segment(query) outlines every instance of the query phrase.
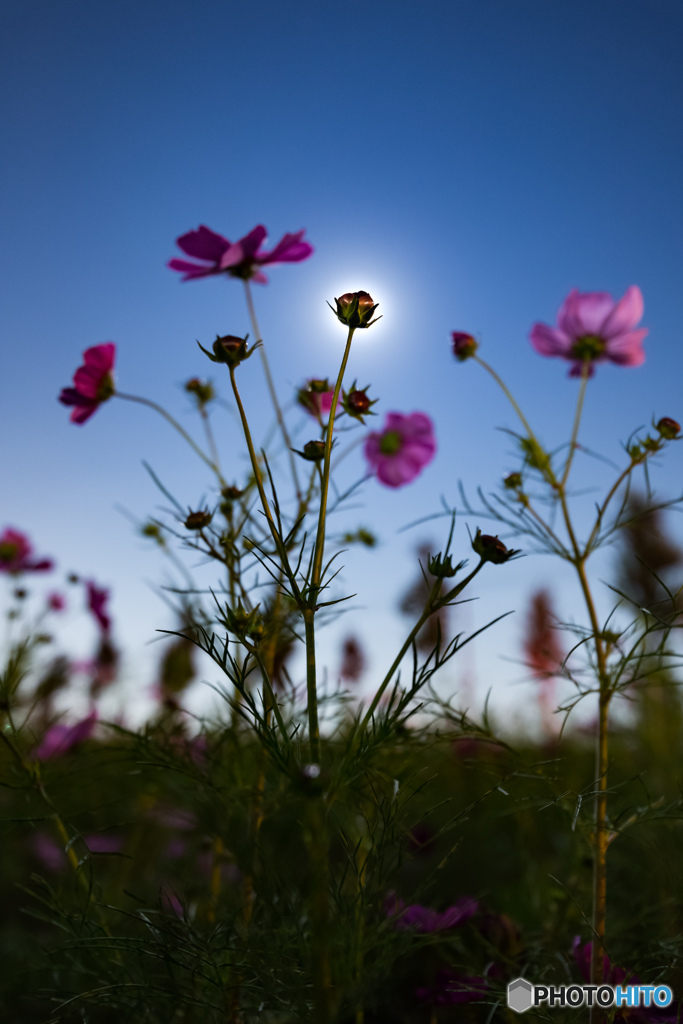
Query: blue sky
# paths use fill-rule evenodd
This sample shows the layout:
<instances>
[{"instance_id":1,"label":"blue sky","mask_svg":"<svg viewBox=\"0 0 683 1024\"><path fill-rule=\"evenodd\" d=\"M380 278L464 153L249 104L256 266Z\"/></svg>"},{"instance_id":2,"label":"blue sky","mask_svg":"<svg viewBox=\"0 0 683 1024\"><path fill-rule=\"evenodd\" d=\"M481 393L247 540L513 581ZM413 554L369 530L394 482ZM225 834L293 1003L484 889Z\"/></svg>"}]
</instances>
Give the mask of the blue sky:
<instances>
[{"instance_id":1,"label":"blue sky","mask_svg":"<svg viewBox=\"0 0 683 1024\"><path fill-rule=\"evenodd\" d=\"M344 340L324 301L348 289L368 288L385 318L355 344L349 372L381 398L378 412L427 410L436 422L439 456L415 485L394 493L368 482L350 520L380 528L383 546L365 562L350 554L346 578L359 603L341 627L361 631L378 674L403 627L390 612L396 595L413 575L412 550L421 537L439 538L438 529L398 536L398 527L437 509L441 495L456 503L458 482L491 489L514 465L509 441L495 427L514 427L513 416L490 382L473 364L456 365L449 351L450 330L470 330L482 341L482 352L508 380L549 446L567 438L577 389L561 362L537 357L527 339L533 321L551 322L570 287L621 293L635 282L644 292L647 362L637 371L603 366L590 386L583 436L612 459L632 429L664 414L682 420L683 251L681 6L667 0L500 0L425 2L336 3L140 2L17 0L4 5L0 37L2 93L2 364L0 398L3 438L0 522L27 530L40 551L112 588L117 634L139 679L150 655L144 645L170 617L147 581L159 581L162 566L116 506L143 518L160 504L141 462L145 458L186 505L195 504L207 488L202 468L149 411L111 401L84 427L73 426L55 396L68 384L85 348L110 339L118 344L118 386L167 404L188 428L195 427L181 382L210 369L194 343L249 329L238 282L181 283L166 267L176 236L202 223L233 239L263 222L275 243L283 232L304 229L317 252L303 265L274 267L269 286L255 289L261 323L283 402L306 377L335 373ZM573 583L544 559L531 558L486 574L467 613L473 625L525 603L536 582L553 582L563 618L579 615ZM520 670L496 659L518 656L519 628L506 623L476 656L481 691L492 685L502 701ZM683 457L677 445L654 478L663 494L681 491ZM264 430L265 389L255 361L245 375L245 399ZM215 425L236 474L243 463L233 419L219 410ZM360 452L346 461L349 480L364 472ZM463 519L456 534L459 557L469 554ZM71 640L88 646L76 618Z\"/></svg>"}]
</instances>

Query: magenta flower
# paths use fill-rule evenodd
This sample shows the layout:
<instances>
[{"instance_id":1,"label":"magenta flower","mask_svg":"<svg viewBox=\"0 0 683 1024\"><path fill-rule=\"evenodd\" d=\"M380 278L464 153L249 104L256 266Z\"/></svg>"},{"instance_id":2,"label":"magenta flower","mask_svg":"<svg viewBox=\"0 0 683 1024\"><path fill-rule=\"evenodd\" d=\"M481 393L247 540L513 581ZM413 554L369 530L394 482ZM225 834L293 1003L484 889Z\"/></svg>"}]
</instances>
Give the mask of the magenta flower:
<instances>
[{"instance_id":1,"label":"magenta flower","mask_svg":"<svg viewBox=\"0 0 683 1024\"><path fill-rule=\"evenodd\" d=\"M320 420L323 415L328 415L331 409L334 396L334 388L329 385L328 379L318 379L312 378L307 381L305 385L297 391L297 402L311 415ZM338 401L337 410L339 405Z\"/></svg>"},{"instance_id":2,"label":"magenta flower","mask_svg":"<svg viewBox=\"0 0 683 1024\"><path fill-rule=\"evenodd\" d=\"M52 611L60 612L65 610L66 606L66 600L63 594L58 592L54 592L48 595L47 602L48 608Z\"/></svg>"},{"instance_id":3,"label":"magenta flower","mask_svg":"<svg viewBox=\"0 0 683 1024\"><path fill-rule=\"evenodd\" d=\"M123 847L123 840L121 836L111 833L109 834L98 833L86 835L83 837L87 847L90 852L96 854L116 854L120 853Z\"/></svg>"},{"instance_id":4,"label":"magenta flower","mask_svg":"<svg viewBox=\"0 0 683 1024\"><path fill-rule=\"evenodd\" d=\"M109 589L100 588L92 581L86 581L87 597L87 605L88 609L97 620L104 634L109 633L111 626L111 619L106 608L110 593Z\"/></svg>"},{"instance_id":5,"label":"magenta flower","mask_svg":"<svg viewBox=\"0 0 683 1024\"><path fill-rule=\"evenodd\" d=\"M63 755L78 745L90 738L97 724L98 718L97 711L93 710L86 718L70 726L60 722L50 727L45 734L40 744L33 753L33 757L40 761L45 761Z\"/></svg>"},{"instance_id":6,"label":"magenta flower","mask_svg":"<svg viewBox=\"0 0 683 1024\"><path fill-rule=\"evenodd\" d=\"M190 231L177 239L177 244L182 251L200 262L192 262L180 259L173 259L167 264L171 268L184 274L183 280L190 280L225 273L231 276L260 283L267 283L267 277L259 270L264 265L286 262L299 262L309 257L313 251L311 245L303 240L304 231L285 234L278 244L269 252L260 249L267 235L266 227L260 225L234 243L203 225L195 231Z\"/></svg>"},{"instance_id":7,"label":"magenta flower","mask_svg":"<svg viewBox=\"0 0 683 1024\"><path fill-rule=\"evenodd\" d=\"M386 902L386 907L388 915L394 918L393 925L398 930L412 930L423 933L448 930L459 926L478 912L478 903L473 897L462 897L452 906L441 912L436 911L431 908L418 904L408 905L392 894Z\"/></svg>"},{"instance_id":8,"label":"magenta flower","mask_svg":"<svg viewBox=\"0 0 683 1024\"><path fill-rule=\"evenodd\" d=\"M369 434L364 445L365 456L380 482L390 487L396 488L411 482L433 458L436 450L433 422L425 413L415 412L408 415L392 412L387 414L383 430Z\"/></svg>"},{"instance_id":9,"label":"magenta flower","mask_svg":"<svg viewBox=\"0 0 683 1024\"><path fill-rule=\"evenodd\" d=\"M627 1020L634 1023L651 1022L655 1024L674 1024L680 1020L680 1011L678 1002L673 1002L667 1007L649 1007L625 1008L621 1011L617 1011L616 1020ZM603 978L604 984L614 986L622 986L629 985L638 986L642 984L639 976L620 967L612 965L609 957L605 954L603 958ZM592 956L592 942L590 941L582 945L580 936L576 936L573 941L572 948L577 965L585 982L589 982Z\"/></svg>"},{"instance_id":10,"label":"magenta flower","mask_svg":"<svg viewBox=\"0 0 683 1024\"><path fill-rule=\"evenodd\" d=\"M593 364L608 361L624 366L639 366L646 360L641 343L649 330L636 327L643 315L643 296L638 286L630 286L618 303L606 292L592 292L582 293L575 289L571 291L558 311L557 328L537 322L531 329L530 340L537 352L543 355L561 357L573 362L570 376L581 376L584 364L588 363L588 374L593 375Z\"/></svg>"},{"instance_id":11,"label":"magenta flower","mask_svg":"<svg viewBox=\"0 0 683 1024\"><path fill-rule=\"evenodd\" d=\"M0 537L0 572L16 575L26 572L50 571L54 564L52 560L48 559L35 560L32 556L33 549L28 537L24 534L10 527L6 527Z\"/></svg>"},{"instance_id":12,"label":"magenta flower","mask_svg":"<svg viewBox=\"0 0 683 1024\"><path fill-rule=\"evenodd\" d=\"M91 417L100 405L114 394L114 386L112 373L115 359L116 347L114 343L110 342L88 348L83 354L84 364L76 370L73 380L74 387L63 389L58 400L63 404L74 407L70 417L71 422L83 424Z\"/></svg>"}]
</instances>

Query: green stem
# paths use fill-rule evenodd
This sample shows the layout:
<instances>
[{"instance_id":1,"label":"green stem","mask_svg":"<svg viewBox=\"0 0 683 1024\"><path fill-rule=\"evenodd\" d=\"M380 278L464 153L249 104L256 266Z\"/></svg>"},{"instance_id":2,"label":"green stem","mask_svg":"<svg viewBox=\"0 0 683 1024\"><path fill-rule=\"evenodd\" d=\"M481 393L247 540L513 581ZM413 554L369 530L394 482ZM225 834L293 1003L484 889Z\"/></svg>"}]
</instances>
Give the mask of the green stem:
<instances>
[{"instance_id":1,"label":"green stem","mask_svg":"<svg viewBox=\"0 0 683 1024\"><path fill-rule=\"evenodd\" d=\"M330 465L333 436L333 430L337 404L349 355L355 328L350 327L343 357L333 395L332 404L329 415L325 441L325 452L322 475L319 515L311 577L311 599L314 604L316 600L321 580L325 538L326 512L330 472Z\"/></svg>"},{"instance_id":2,"label":"green stem","mask_svg":"<svg viewBox=\"0 0 683 1024\"><path fill-rule=\"evenodd\" d=\"M475 354L472 358L487 372L488 372L501 389L510 403L531 440L540 448L541 447L520 407L509 389L497 372L485 361Z\"/></svg>"},{"instance_id":3,"label":"green stem","mask_svg":"<svg viewBox=\"0 0 683 1024\"><path fill-rule=\"evenodd\" d=\"M461 593L482 568L485 563L482 559L474 570L460 583L451 589L448 593L437 599L438 594L442 584L442 580L436 579L426 603L425 609L410 632L381 684L359 726L358 736L364 732L383 694L419 632L430 616L450 602Z\"/></svg>"},{"instance_id":4,"label":"green stem","mask_svg":"<svg viewBox=\"0 0 683 1024\"><path fill-rule=\"evenodd\" d=\"M590 364L590 360L585 360L582 366L582 373L570 444L570 448L561 481L562 488L567 482L576 448L576 444L583 408L587 383L589 378Z\"/></svg>"},{"instance_id":5,"label":"green stem","mask_svg":"<svg viewBox=\"0 0 683 1024\"><path fill-rule=\"evenodd\" d=\"M281 408L278 399L265 348L257 319L249 280L244 280L244 284L246 301L255 341L260 343L259 349L268 389L282 436L288 452L293 481L295 486L297 501L302 501L297 469L296 459L292 450L292 445Z\"/></svg>"},{"instance_id":6,"label":"green stem","mask_svg":"<svg viewBox=\"0 0 683 1024\"><path fill-rule=\"evenodd\" d=\"M316 659L314 622L315 611L308 607L303 612L305 627L307 694L309 730L310 755L312 764L320 764L320 748L317 697Z\"/></svg>"},{"instance_id":7,"label":"green stem","mask_svg":"<svg viewBox=\"0 0 683 1024\"><path fill-rule=\"evenodd\" d=\"M227 485L217 464L208 457L187 432L164 408L153 401L142 397L115 391L114 396L124 400L134 402L151 408L157 412L171 424L195 452L204 462L217 476L222 486Z\"/></svg>"}]
</instances>

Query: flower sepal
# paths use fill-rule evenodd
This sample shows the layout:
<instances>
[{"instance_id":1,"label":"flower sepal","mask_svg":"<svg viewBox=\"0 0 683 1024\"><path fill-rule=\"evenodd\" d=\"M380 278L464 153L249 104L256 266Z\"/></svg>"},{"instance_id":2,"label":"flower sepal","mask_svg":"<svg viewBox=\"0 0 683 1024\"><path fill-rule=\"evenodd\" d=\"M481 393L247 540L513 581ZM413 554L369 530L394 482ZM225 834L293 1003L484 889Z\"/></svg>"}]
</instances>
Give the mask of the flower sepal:
<instances>
[{"instance_id":1,"label":"flower sepal","mask_svg":"<svg viewBox=\"0 0 683 1024\"><path fill-rule=\"evenodd\" d=\"M482 561L488 561L494 564L503 564L521 552L519 550L509 549L506 546L497 536L483 535L478 527L474 540L472 542L472 548L480 557Z\"/></svg>"},{"instance_id":2,"label":"flower sepal","mask_svg":"<svg viewBox=\"0 0 683 1024\"><path fill-rule=\"evenodd\" d=\"M204 348L198 340L197 344L212 362L226 364L233 369L249 358L262 342L257 342L248 350L247 345L248 333L244 338L230 335L222 336L217 335L212 347L213 353Z\"/></svg>"},{"instance_id":3,"label":"flower sepal","mask_svg":"<svg viewBox=\"0 0 683 1024\"><path fill-rule=\"evenodd\" d=\"M459 562L455 567L452 565L450 553L444 556L440 553L438 555L431 557L428 562L428 570L431 575L437 578L451 578L455 576L459 570L463 568L466 563L463 561Z\"/></svg>"},{"instance_id":4,"label":"flower sepal","mask_svg":"<svg viewBox=\"0 0 683 1024\"><path fill-rule=\"evenodd\" d=\"M374 303L369 293L362 291L346 293L340 297L335 299L336 310L328 301L328 304L341 323L351 328L367 328L382 317L373 318L374 313L380 303Z\"/></svg>"},{"instance_id":5,"label":"flower sepal","mask_svg":"<svg viewBox=\"0 0 683 1024\"><path fill-rule=\"evenodd\" d=\"M378 399L371 400L367 393L369 385L362 389L357 389L357 383L355 380L350 389L342 391L342 408L346 414L364 424L364 417L370 415L377 415L370 410L372 406L377 403Z\"/></svg>"}]
</instances>

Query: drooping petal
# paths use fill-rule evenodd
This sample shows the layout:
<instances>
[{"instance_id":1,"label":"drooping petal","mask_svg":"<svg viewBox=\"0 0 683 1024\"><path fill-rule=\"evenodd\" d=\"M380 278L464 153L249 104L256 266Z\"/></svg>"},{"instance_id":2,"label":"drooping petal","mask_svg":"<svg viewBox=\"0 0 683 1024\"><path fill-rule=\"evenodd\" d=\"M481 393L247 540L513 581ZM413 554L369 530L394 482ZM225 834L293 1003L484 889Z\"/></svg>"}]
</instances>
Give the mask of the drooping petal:
<instances>
[{"instance_id":1,"label":"drooping petal","mask_svg":"<svg viewBox=\"0 0 683 1024\"><path fill-rule=\"evenodd\" d=\"M231 244L226 238L214 232L202 224L198 229L187 233L177 239L176 243L181 250L190 256L215 263L219 262L222 256Z\"/></svg>"},{"instance_id":2,"label":"drooping petal","mask_svg":"<svg viewBox=\"0 0 683 1024\"><path fill-rule=\"evenodd\" d=\"M613 310L615 304L608 292L591 292L581 293L575 288L566 299L558 314L558 325L561 331L571 338L579 338L588 334L601 335L601 328L607 318Z\"/></svg>"},{"instance_id":3,"label":"drooping petal","mask_svg":"<svg viewBox=\"0 0 683 1024\"><path fill-rule=\"evenodd\" d=\"M81 425L91 418L98 407L98 403L93 401L91 404L86 405L84 404L80 407L74 408L70 415L70 421L77 424Z\"/></svg>"},{"instance_id":4,"label":"drooping petal","mask_svg":"<svg viewBox=\"0 0 683 1024\"><path fill-rule=\"evenodd\" d=\"M172 269L184 273L183 280L190 280L220 273L220 268L214 265L206 266L179 259L173 259L168 262L167 266Z\"/></svg>"},{"instance_id":5,"label":"drooping petal","mask_svg":"<svg viewBox=\"0 0 683 1024\"><path fill-rule=\"evenodd\" d=\"M545 356L568 356L572 342L561 331L539 322L533 325L529 335L531 343L536 352Z\"/></svg>"},{"instance_id":6,"label":"drooping petal","mask_svg":"<svg viewBox=\"0 0 683 1024\"><path fill-rule=\"evenodd\" d=\"M642 318L644 310L644 302L641 290L634 285L628 288L623 296L616 304L604 323L602 329L602 336L609 340L625 332L632 331Z\"/></svg>"}]
</instances>

